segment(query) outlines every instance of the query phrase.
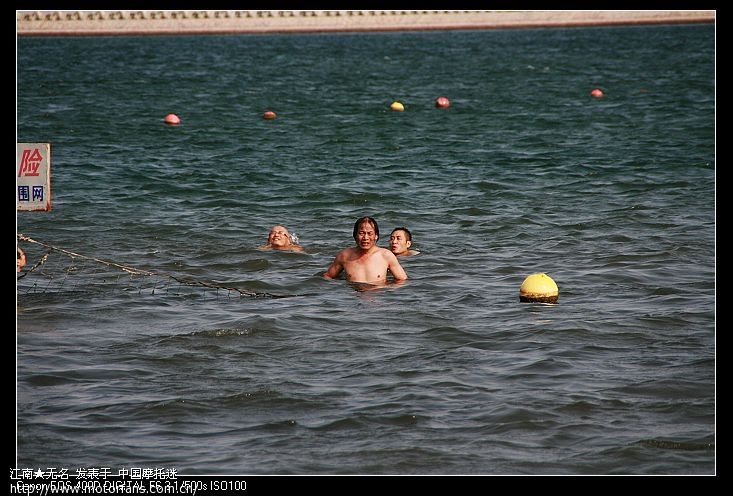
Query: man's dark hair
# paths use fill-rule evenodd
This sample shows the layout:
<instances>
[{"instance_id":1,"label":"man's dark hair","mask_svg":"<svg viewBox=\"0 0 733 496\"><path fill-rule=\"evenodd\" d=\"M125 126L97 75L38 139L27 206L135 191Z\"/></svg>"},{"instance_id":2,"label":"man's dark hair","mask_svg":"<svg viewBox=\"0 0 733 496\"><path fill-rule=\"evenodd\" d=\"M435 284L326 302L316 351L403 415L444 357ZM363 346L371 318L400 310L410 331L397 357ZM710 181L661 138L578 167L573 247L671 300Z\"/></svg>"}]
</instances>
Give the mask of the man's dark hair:
<instances>
[{"instance_id":1,"label":"man's dark hair","mask_svg":"<svg viewBox=\"0 0 733 496\"><path fill-rule=\"evenodd\" d=\"M393 232L400 231L404 231L406 235L406 240L408 241L412 241L412 236L410 230L405 227L397 227L392 230L391 235L395 233Z\"/></svg>"},{"instance_id":2,"label":"man's dark hair","mask_svg":"<svg viewBox=\"0 0 733 496\"><path fill-rule=\"evenodd\" d=\"M365 216L360 218L355 222L353 232L353 237L356 241L358 231L361 224L366 223L370 223L373 227L377 238L379 238L379 230L378 225L375 219L371 217Z\"/></svg>"}]
</instances>

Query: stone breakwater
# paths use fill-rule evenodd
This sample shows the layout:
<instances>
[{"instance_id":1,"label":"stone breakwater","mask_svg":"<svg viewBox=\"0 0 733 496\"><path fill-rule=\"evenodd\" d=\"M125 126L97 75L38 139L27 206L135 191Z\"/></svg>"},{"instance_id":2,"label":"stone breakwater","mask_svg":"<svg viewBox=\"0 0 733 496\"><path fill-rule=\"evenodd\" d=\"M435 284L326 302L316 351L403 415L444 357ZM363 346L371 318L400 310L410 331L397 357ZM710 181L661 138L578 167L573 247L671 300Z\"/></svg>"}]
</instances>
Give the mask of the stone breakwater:
<instances>
[{"instance_id":1,"label":"stone breakwater","mask_svg":"<svg viewBox=\"0 0 733 496\"><path fill-rule=\"evenodd\" d=\"M128 10L124 11L16 11L16 29L19 36L44 36L209 34L230 34L385 31L530 28L537 27L570 27L649 24L715 23L715 11L459 11L433 10L429 11L403 10L159 10Z\"/></svg>"}]
</instances>

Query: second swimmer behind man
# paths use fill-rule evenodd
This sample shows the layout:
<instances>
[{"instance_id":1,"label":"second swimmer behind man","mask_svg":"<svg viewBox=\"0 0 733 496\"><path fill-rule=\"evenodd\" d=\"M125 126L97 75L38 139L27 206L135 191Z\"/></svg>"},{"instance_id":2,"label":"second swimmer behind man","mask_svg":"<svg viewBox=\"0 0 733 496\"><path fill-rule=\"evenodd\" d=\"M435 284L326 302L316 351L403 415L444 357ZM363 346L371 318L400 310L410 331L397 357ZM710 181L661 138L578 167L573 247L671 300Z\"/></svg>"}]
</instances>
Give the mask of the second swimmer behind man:
<instances>
[{"instance_id":1,"label":"second swimmer behind man","mask_svg":"<svg viewBox=\"0 0 733 496\"><path fill-rule=\"evenodd\" d=\"M409 248L412 246L412 236L410 231L405 227L398 227L392 230L390 237L390 251L397 256L410 256L419 254L421 252Z\"/></svg>"}]
</instances>

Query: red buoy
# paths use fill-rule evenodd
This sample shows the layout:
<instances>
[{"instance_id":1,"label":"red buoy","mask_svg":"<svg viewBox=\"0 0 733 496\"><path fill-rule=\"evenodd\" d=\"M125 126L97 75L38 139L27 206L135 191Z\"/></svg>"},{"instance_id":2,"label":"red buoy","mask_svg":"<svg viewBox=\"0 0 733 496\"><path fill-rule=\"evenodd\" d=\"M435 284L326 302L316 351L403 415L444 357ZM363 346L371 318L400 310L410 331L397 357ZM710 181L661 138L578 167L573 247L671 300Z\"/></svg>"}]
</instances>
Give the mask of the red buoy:
<instances>
[{"instance_id":1,"label":"red buoy","mask_svg":"<svg viewBox=\"0 0 733 496\"><path fill-rule=\"evenodd\" d=\"M449 99L445 97L439 97L438 99L437 97L435 104L436 108L446 108L450 107L451 104Z\"/></svg>"},{"instance_id":2,"label":"red buoy","mask_svg":"<svg viewBox=\"0 0 733 496\"><path fill-rule=\"evenodd\" d=\"M169 114L164 117L164 122L169 125L179 125L181 121L179 117L175 114Z\"/></svg>"},{"instance_id":3,"label":"red buoy","mask_svg":"<svg viewBox=\"0 0 733 496\"><path fill-rule=\"evenodd\" d=\"M590 95L595 98L602 98L605 96L604 95L603 91L597 88L591 91Z\"/></svg>"},{"instance_id":4,"label":"red buoy","mask_svg":"<svg viewBox=\"0 0 733 496\"><path fill-rule=\"evenodd\" d=\"M276 119L277 116L275 112L271 111L266 111L265 113L264 111L263 118L266 120L272 120Z\"/></svg>"}]
</instances>

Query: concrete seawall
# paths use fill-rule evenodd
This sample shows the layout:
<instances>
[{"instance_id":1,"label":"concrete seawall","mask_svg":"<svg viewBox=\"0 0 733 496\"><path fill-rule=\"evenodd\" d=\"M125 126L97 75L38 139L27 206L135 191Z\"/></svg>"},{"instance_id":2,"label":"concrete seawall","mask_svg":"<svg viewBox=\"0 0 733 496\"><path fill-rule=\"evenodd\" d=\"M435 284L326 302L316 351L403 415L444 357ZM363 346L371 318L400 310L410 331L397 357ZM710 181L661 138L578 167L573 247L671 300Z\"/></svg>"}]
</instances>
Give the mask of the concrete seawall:
<instances>
[{"instance_id":1,"label":"concrete seawall","mask_svg":"<svg viewBox=\"0 0 733 496\"><path fill-rule=\"evenodd\" d=\"M339 10L165 10L130 10L126 11L16 11L16 31L18 36L160 35L183 34L242 34L427 30L492 29L658 24L715 23L715 11L482 11Z\"/></svg>"}]
</instances>

